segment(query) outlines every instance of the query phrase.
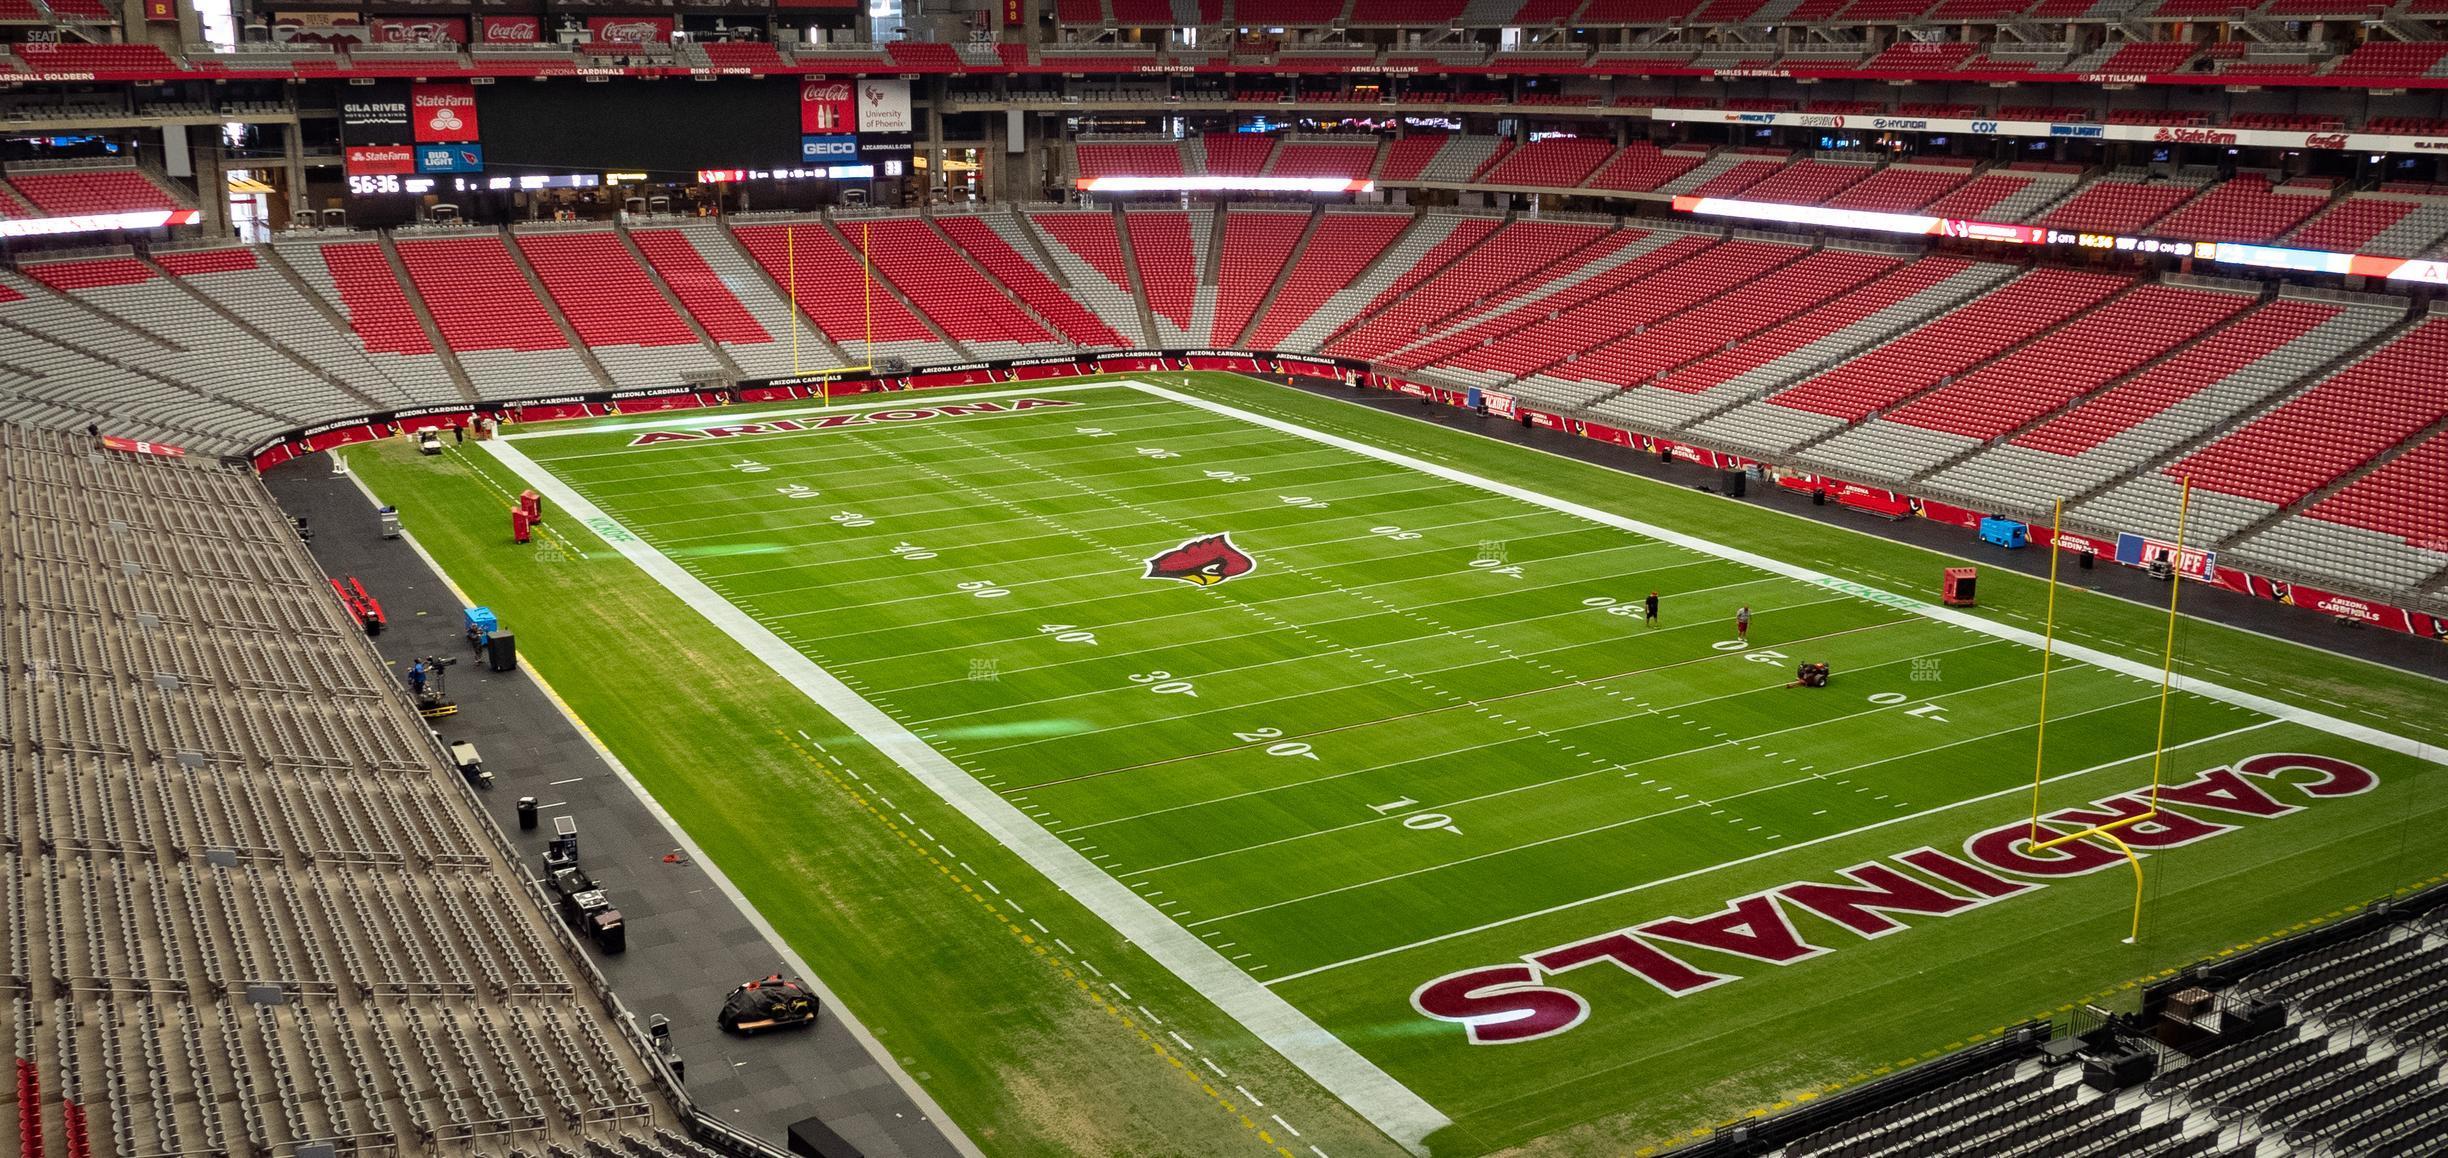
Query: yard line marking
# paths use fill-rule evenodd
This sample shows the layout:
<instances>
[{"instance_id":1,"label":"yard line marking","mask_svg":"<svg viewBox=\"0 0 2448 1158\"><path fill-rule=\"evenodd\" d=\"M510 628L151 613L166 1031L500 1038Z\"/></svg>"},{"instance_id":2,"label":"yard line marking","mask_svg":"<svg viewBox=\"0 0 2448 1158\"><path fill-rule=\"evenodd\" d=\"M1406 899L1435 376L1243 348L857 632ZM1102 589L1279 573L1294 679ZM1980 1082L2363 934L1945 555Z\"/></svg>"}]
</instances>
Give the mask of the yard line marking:
<instances>
[{"instance_id":1,"label":"yard line marking","mask_svg":"<svg viewBox=\"0 0 2448 1158\"><path fill-rule=\"evenodd\" d=\"M1729 861L1458 930L1445 933L1296 972L1261 983L1271 987L1370 960L1388 956L1670 884L1956 809L1961 807L2030 791L2029 786L2020 785L1879 821ZM2236 729L2169 746L2169 752L2219 740L2288 721L2271 718ZM2148 759L2148 752L2048 777L2044 783L2053 783Z\"/></svg>"},{"instance_id":2,"label":"yard line marking","mask_svg":"<svg viewBox=\"0 0 2448 1158\"><path fill-rule=\"evenodd\" d=\"M1465 798L1422 804L1418 808L1446 810L1486 800L1551 786L1589 777L1693 755L1730 745L1732 741L1720 741L1627 762L1622 762L1568 775L1516 786ZM1318 829L1288 837L1203 855L1179 861L1139 868L1136 873L1152 873L1234 854L1251 851L1357 828L1388 823L1399 824L1404 817L1397 816L1373 817L1333 827ZM1430 759L1441 759L1480 748L1497 746L1513 739L1508 738L1467 748L1447 749L1429 755L1391 762L1352 772L1336 774L1269 788L1256 790L1217 799L1226 800L1335 779L1364 772L1381 770ZM1889 711L1904 705L1878 705L1878 706L1821 721L1812 722L1760 734L1766 736L1822 727L1826 725ZM1946 693L1951 696L1960 695L2038 678L2038 673L2027 673L2023 675L1965 688L1958 688ZM1078 831L1137 818L1127 817L1114 820L1076 826ZM1594 723L1614 723L1638 717L1644 713L1636 712ZM1155 811L1160 812L1174 811L1198 805L1184 805ZM1662 785L1657 788L1658 793L1671 791L1672 785ZM2003 732L1975 738L1985 739ZM1800 779L1786 783L1799 783Z\"/></svg>"},{"instance_id":3,"label":"yard line marking","mask_svg":"<svg viewBox=\"0 0 2448 1158\"><path fill-rule=\"evenodd\" d=\"M1244 1087L1237 1084L1233 1087L1238 1091L1254 1106L1262 1108L1266 1105Z\"/></svg>"},{"instance_id":4,"label":"yard line marking","mask_svg":"<svg viewBox=\"0 0 2448 1158\"><path fill-rule=\"evenodd\" d=\"M1734 562L1942 622L2038 648L2045 642L2037 633L1832 576L1819 571L1485 477L1153 384L1130 382L1134 389L1220 414L1240 416L1253 423L1472 486ZM2172 687L2436 764L2448 765L2448 752L2439 747L2188 675L2175 675ZM2118 673L2157 682L2161 669L2087 646L2060 642L2056 652Z\"/></svg>"},{"instance_id":5,"label":"yard line marking","mask_svg":"<svg viewBox=\"0 0 2448 1158\"><path fill-rule=\"evenodd\" d=\"M1293 1127L1278 1114L1270 1114L1270 1118L1296 1138L1301 1136L1300 1131Z\"/></svg>"},{"instance_id":6,"label":"yard line marking","mask_svg":"<svg viewBox=\"0 0 2448 1158\"><path fill-rule=\"evenodd\" d=\"M1168 805L1168 808L1152 808L1144 813L1131 813L1131 815L1118 815L1112 820L1097 820L1097 822L1070 828L1070 832L1083 832L1091 827L1104 827L1104 825L1118 825L1126 820L1140 820L1165 813L1175 813L1186 808L1199 808L1210 803L1224 803L1224 801L1236 801L1247 796L1261 796L1290 788L1299 788L1326 781L1338 781L1346 776L1360 776L1371 771L1386 771L1386 769L1398 769L1405 764L1415 764L1426 759L1444 759L1444 756L1456 756L1465 752L1476 752L1487 747L1500 747L1514 741L1519 737L1501 737L1485 744L1471 744L1471 747L1451 747L1420 756L1408 756L1381 764L1372 764L1364 769L1351 769L1351 771L1336 771L1326 776L1312 776L1308 779L1286 783L1275 783L1265 788L1251 788L1251 791L1241 791L1224 796L1213 796L1205 801L1192 801L1178 805ZM1792 727L1781 727L1771 732L1762 732L1752 739L1763 739L1787 732L1801 732L1812 727L1822 727L1846 720L1854 720L1858 717L1901 707L1898 705L1875 705L1875 707L1822 720ZM1688 756L1697 752L1709 752L1710 747L1723 747L1723 741L1716 744L1699 744L1699 747L1689 747L1651 756L1646 756L1626 764L1614 764L1598 771L1621 771L1621 769L1636 769L1644 764L1652 764L1663 759L1674 759L1674 756ZM1726 693L1726 695L1713 695L1705 700L1689 700L1689 703L1680 703L1673 708L1691 708L1702 703L1718 703L1718 700L1732 700L1740 695L1748 695L1764 688L1746 688L1735 693ZM1652 711L1660 715L1666 715L1655 708L1644 708L1625 715L1614 715L1603 720L1591 720L1591 725L1608 725L1625 720L1638 720L1639 715L1649 715ZM1993 683L1981 683L1970 688L1956 688L1956 693L1973 693L1984 688L1993 688L2001 683L2013 683L2029 678L2037 678L2037 673L2024 673L2024 675ZM1524 788L1536 788L1544 783L1559 783L1581 779L1581 776L1595 776L1589 771L1582 771L1571 776L1561 776L1553 781L1541 781ZM1448 801L1442 805L1435 805L1435 808L1445 808L1450 805L1480 801L1483 796L1472 796L1461 801ZM1155 872L1155 869L1169 869L1177 864L1187 864L1187 862L1175 862L1175 864L1160 864L1154 869L1138 869L1138 872ZM1874 663L1866 668L1860 668L1860 671L1877 671L1888 663ZM1370 820L1359 820L1359 826L1377 822L1375 817ZM1488 793L1488 796L1507 796L1502 790L1501 793ZM1663 786L1656 791L1673 791L1669 786ZM1318 832L1338 832L1330 827ZM1506 788L1506 791L1520 791L1520 788ZM1988 646L1988 644L1968 644L1968 646ZM1305 734L1324 734L1324 732L1305 732ZM1067 783L1067 781L1050 781L1050 783ZM1640 781L1640 783L1655 783L1655 781ZM1963 651L1963 649L1949 649L1949 651ZM1914 700L1905 700L1905 703L1914 703ZM1767 688L1767 690L1777 690L1777 688ZM1354 825L1344 825L1344 827L1354 827Z\"/></svg>"}]
</instances>

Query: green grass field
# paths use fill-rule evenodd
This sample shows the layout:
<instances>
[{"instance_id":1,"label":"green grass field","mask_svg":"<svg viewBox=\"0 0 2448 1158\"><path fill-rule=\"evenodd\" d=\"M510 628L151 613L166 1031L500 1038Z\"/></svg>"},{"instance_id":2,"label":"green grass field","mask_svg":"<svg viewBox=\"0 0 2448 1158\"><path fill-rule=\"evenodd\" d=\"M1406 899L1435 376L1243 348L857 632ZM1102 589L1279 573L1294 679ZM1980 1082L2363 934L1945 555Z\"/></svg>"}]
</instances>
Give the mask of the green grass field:
<instances>
[{"instance_id":1,"label":"green grass field","mask_svg":"<svg viewBox=\"0 0 2448 1158\"><path fill-rule=\"evenodd\" d=\"M2148 855L2142 938L2125 945L2136 885L2122 858L2086 841L2071 862L2016 861L2012 837L1966 842L2031 817L2042 585L1992 571L1976 614L1932 610L1936 555L1225 375L1164 376L1162 393L1110 382L836 405L828 429L802 407L752 407L530 430L441 471L385 447L352 458L462 586L503 610L545 676L990 1152L1366 1153L1423 1132L1434 1152L1623 1152L1834 1088L2442 872L2434 764L2443 697L2436 683L2192 621L2179 632L2180 674L2206 683L2166 699L2164 779L2183 799L2130 837ZM2163 716L2157 661L2163 611L2068 591L2048 699L2042 811L2072 810L2148 787ZM574 510L541 549L506 544L499 492L528 484ZM741 816L723 802L790 775L808 812ZM1789 689L1799 659L1832 664L1831 687ZM778 419L803 427L684 439L673 434ZM666 692L621 677L649 663L670 673Z\"/></svg>"}]
</instances>

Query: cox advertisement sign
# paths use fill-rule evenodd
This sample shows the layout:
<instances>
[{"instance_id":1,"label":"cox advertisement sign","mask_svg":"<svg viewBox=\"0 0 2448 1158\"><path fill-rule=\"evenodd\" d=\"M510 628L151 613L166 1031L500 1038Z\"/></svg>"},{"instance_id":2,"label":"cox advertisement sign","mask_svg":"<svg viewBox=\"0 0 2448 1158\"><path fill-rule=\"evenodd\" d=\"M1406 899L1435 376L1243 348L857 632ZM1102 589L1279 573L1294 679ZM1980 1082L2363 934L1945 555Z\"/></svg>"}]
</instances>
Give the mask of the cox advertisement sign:
<instances>
[{"instance_id":1,"label":"cox advertisement sign","mask_svg":"<svg viewBox=\"0 0 2448 1158\"><path fill-rule=\"evenodd\" d=\"M859 158L858 137L853 134L829 134L825 135L804 135L802 139L802 163L807 164L856 164Z\"/></svg>"},{"instance_id":2,"label":"cox advertisement sign","mask_svg":"<svg viewBox=\"0 0 2448 1158\"><path fill-rule=\"evenodd\" d=\"M481 147L475 144L457 144L453 145L420 145L415 147L416 171L422 174L459 174L480 173L484 169Z\"/></svg>"}]
</instances>

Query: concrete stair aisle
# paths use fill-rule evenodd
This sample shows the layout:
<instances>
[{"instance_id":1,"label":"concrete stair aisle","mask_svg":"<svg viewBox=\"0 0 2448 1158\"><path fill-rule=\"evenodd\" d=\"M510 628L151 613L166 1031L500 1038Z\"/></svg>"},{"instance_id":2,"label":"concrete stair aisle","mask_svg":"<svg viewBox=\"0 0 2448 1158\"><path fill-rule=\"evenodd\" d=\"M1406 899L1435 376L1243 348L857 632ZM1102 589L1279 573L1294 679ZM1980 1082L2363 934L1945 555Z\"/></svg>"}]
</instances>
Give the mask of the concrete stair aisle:
<instances>
[{"instance_id":1,"label":"concrete stair aisle","mask_svg":"<svg viewBox=\"0 0 2448 1158\"><path fill-rule=\"evenodd\" d=\"M1253 309L1247 321L1232 334L1215 334L1219 345L1240 349L1260 323L1268 314L1294 268L1298 266L1316 233L1325 211L1322 206L1312 209L1301 234L1279 269L1274 280Z\"/></svg>"},{"instance_id":2,"label":"concrete stair aisle","mask_svg":"<svg viewBox=\"0 0 2448 1158\"><path fill-rule=\"evenodd\" d=\"M1494 288L1477 301L1465 303L1421 323L1426 332L1387 352L1388 360L1407 351L1429 345L1481 323L1497 319L1568 290L1670 242L1673 237L1654 234L1635 238L1630 230L1610 229L1504 286Z\"/></svg>"},{"instance_id":3,"label":"concrete stair aisle","mask_svg":"<svg viewBox=\"0 0 2448 1158\"><path fill-rule=\"evenodd\" d=\"M690 311L639 247L627 227L616 225L614 231L621 245L665 302L684 323L728 379L735 382L748 377L736 360L713 339L699 319Z\"/></svg>"},{"instance_id":4,"label":"concrete stair aisle","mask_svg":"<svg viewBox=\"0 0 2448 1158\"><path fill-rule=\"evenodd\" d=\"M1121 258L1121 268L1128 278L1128 285L1121 287L1129 293L1137 308L1138 320L1150 346L1161 347L1167 344L1169 323L1161 323L1150 305L1138 258L1135 251L1123 206L1117 203L1110 211Z\"/></svg>"},{"instance_id":5,"label":"concrete stair aisle","mask_svg":"<svg viewBox=\"0 0 2448 1158\"><path fill-rule=\"evenodd\" d=\"M411 399L378 399L261 328L217 300L161 266L153 256L140 254L139 259L160 278L225 324L249 335L262 345L334 389L366 405L368 412L394 409Z\"/></svg>"},{"instance_id":6,"label":"concrete stair aisle","mask_svg":"<svg viewBox=\"0 0 2448 1158\"><path fill-rule=\"evenodd\" d=\"M1467 245L1461 246L1433 265L1424 266L1413 264L1392 280L1398 283L1408 279L1410 288L1415 288L1448 271L1456 268L1473 254L1502 236L1514 219L1509 213L1499 216L1475 215L1455 215L1454 219L1456 227L1469 220L1493 221L1495 225ZM1373 320L1375 313L1356 306L1352 316L1347 317L1319 342L1316 348L1323 349L1331 347L1335 341ZM1392 290L1390 285L1360 306L1373 305L1383 293ZM1420 260L1433 255L1426 250L1422 250Z\"/></svg>"},{"instance_id":7,"label":"concrete stair aisle","mask_svg":"<svg viewBox=\"0 0 2448 1158\"><path fill-rule=\"evenodd\" d=\"M2226 548L2240 558L2261 560L2275 567L2328 573L2347 583L2364 585L2397 595L2413 593L2440 565L2444 548L2422 552L2391 536L2310 517L2306 512L2448 430L2448 419L2442 419L2308 494L2230 535ZM2436 491L2431 497L2438 502L2448 500ZM2439 480L2443 489L2448 489L2448 480Z\"/></svg>"},{"instance_id":8,"label":"concrete stair aisle","mask_svg":"<svg viewBox=\"0 0 2448 1158\"><path fill-rule=\"evenodd\" d=\"M1913 465L1935 458L1953 458L1978 447L1979 441L1960 435L1886 421L1882 417L2018 355L2025 349L2085 321L2092 313L2112 306L2149 283L2135 281L2017 343L1888 404L1857 423L1845 423L1823 430L1789 449L1799 463L1832 472L1848 469L1868 480L1902 483L1917 476Z\"/></svg>"},{"instance_id":9,"label":"concrete stair aisle","mask_svg":"<svg viewBox=\"0 0 2448 1158\"><path fill-rule=\"evenodd\" d=\"M2022 271L1999 264L1975 263L1866 316L1696 393L1640 385L1598 402L1597 409L1663 431L1695 429L1735 409L1831 369L1870 348L2003 285Z\"/></svg>"},{"instance_id":10,"label":"concrete stair aisle","mask_svg":"<svg viewBox=\"0 0 2448 1158\"><path fill-rule=\"evenodd\" d=\"M981 214L981 218L1020 253L1035 259L1061 287L1127 341L1140 348L1152 345L1153 322L1145 314L1142 301L1125 285L1118 284L1058 238L1045 236L1037 223L1022 213L997 210Z\"/></svg>"},{"instance_id":11,"label":"concrete stair aisle","mask_svg":"<svg viewBox=\"0 0 2448 1158\"><path fill-rule=\"evenodd\" d=\"M2165 474L2169 468L2231 433L2246 428L2316 388L2357 361L2398 341L2427 320L2428 314L2416 314L2338 353L2331 361L2298 378L2291 387L2265 397L2257 404L2168 448L2125 477L2108 479L2085 493L2067 499L2068 513L2093 526L2167 535L2173 532L2181 482ZM2195 488L2194 492L2195 542L2224 542L2246 528L2265 521L2276 509L2272 503Z\"/></svg>"},{"instance_id":12,"label":"concrete stair aisle","mask_svg":"<svg viewBox=\"0 0 2448 1158\"><path fill-rule=\"evenodd\" d=\"M1223 206L1210 207L1208 226L1203 232L1197 229L1197 220L1193 217L1193 234L1203 241L1204 248L1200 262L1200 273L1195 292L1191 338L1194 346L1214 346L1222 343L1215 333L1217 301L1220 290L1220 272L1227 213ZM1268 164L1272 163L1274 154L1270 154Z\"/></svg>"},{"instance_id":13,"label":"concrete stair aisle","mask_svg":"<svg viewBox=\"0 0 2448 1158\"><path fill-rule=\"evenodd\" d=\"M588 347L556 302L508 229L504 227L499 232L500 243L544 310L588 370L606 390L617 390L627 387L661 386L666 383L620 383L607 371L601 359Z\"/></svg>"},{"instance_id":14,"label":"concrete stair aisle","mask_svg":"<svg viewBox=\"0 0 2448 1158\"><path fill-rule=\"evenodd\" d=\"M924 218L929 230L933 232L972 269L983 279L997 288L1018 309L1058 340L1066 337L1064 330L1033 307L990 269L979 261L964 247L942 230L933 213L929 212Z\"/></svg>"},{"instance_id":15,"label":"concrete stair aisle","mask_svg":"<svg viewBox=\"0 0 2448 1158\"><path fill-rule=\"evenodd\" d=\"M922 369L928 366L966 363L980 360L975 354L955 340L911 301L905 293L871 262L865 262L877 290L888 295L933 335L934 341L954 356L948 361L939 360L942 354L901 342L877 342L876 351L905 358L913 369ZM863 253L863 247L844 232L840 221L828 212L821 220L822 227L830 231L848 254L857 257Z\"/></svg>"},{"instance_id":16,"label":"concrete stair aisle","mask_svg":"<svg viewBox=\"0 0 2448 1158\"><path fill-rule=\"evenodd\" d=\"M1562 368L1621 342L1633 342L1717 306L1722 299L1749 294L1772 278L1776 271L1807 259L1813 251L1806 246L1775 245L1776 255L1761 260L1755 251L1722 250L1713 242L1686 252L1661 253L1680 242L1708 236L1660 231L1593 265L1595 272L1579 271L1558 280L1561 292L1530 297L1517 312L1491 313L1481 327L1456 329L1456 336L1478 333L1482 341L1546 343L1541 326L1552 314L1576 325L1583 318L1604 318L1613 304L1617 320L1628 320L1631 326L1620 334L1602 330L1574 342L1539 346L1545 359L1518 373L1534 394L1551 399L1559 396L1552 384L1565 380ZM1692 275L1702 292L1653 296L1642 294L1639 285L1670 270L1685 274L1702 261L1714 266ZM1505 374L1447 366L1448 370L1484 387L1501 384ZM1586 380L1566 393L1577 408L1600 396ZM1762 310L1750 319L1758 326L1774 325L1788 315ZM1594 298L1570 291L1594 279L1605 283ZM1709 356L1724 348L1719 344L1692 353L1693 358ZM1657 373L1669 373L1691 359L1663 364ZM1629 300L1614 296L1620 291L1641 296ZM1729 273L1733 279L1716 285L1710 282Z\"/></svg>"},{"instance_id":17,"label":"concrete stair aisle","mask_svg":"<svg viewBox=\"0 0 2448 1158\"><path fill-rule=\"evenodd\" d=\"M1998 508L2024 511L2035 485L2055 488L2066 496L2069 506L2094 496L2175 447L2195 448L2208 437L2225 432L2234 417L2259 407L2280 393L2292 393L2308 376L2321 377L2334 370L2343 358L2393 325L2402 315L2395 311L2350 307L2314 325L2259 358L2238 367L2122 431L2071 455L2017 445L2012 441L2070 413L2061 409L1997 445L1930 475L1930 487L1942 494L1968 496ZM2293 309L2308 303L2288 302Z\"/></svg>"},{"instance_id":18,"label":"concrete stair aisle","mask_svg":"<svg viewBox=\"0 0 2448 1158\"><path fill-rule=\"evenodd\" d=\"M1461 219L1451 215L1416 212L1401 232L1355 274L1345 286L1336 290L1274 345L1281 351L1315 352L1325 336L1374 298L1381 289L1451 234Z\"/></svg>"},{"instance_id":19,"label":"concrete stair aisle","mask_svg":"<svg viewBox=\"0 0 2448 1158\"><path fill-rule=\"evenodd\" d=\"M412 397L431 400L447 393L449 402L472 402L479 400L465 374L440 346L426 355L377 354L369 352L347 316L334 278L322 257L319 246L309 242L287 247L277 244L257 247L259 260L285 280L348 341L359 356ZM422 319L429 341L434 333L428 319Z\"/></svg>"},{"instance_id":20,"label":"concrete stair aisle","mask_svg":"<svg viewBox=\"0 0 2448 1158\"><path fill-rule=\"evenodd\" d=\"M382 255L399 285L400 291L432 344L433 350L471 399L480 399L484 396L475 387L473 379L443 336L438 323L407 270L390 235L378 235L377 241Z\"/></svg>"},{"instance_id":21,"label":"concrete stair aisle","mask_svg":"<svg viewBox=\"0 0 2448 1158\"><path fill-rule=\"evenodd\" d=\"M799 353L793 358L793 373L821 371L829 366L836 367L856 364L845 350L834 342L802 307L793 308L791 292L749 252L729 226L723 225L712 231L719 235L720 261L715 253L706 255L720 272L728 266L742 276L751 277L764 293L770 295L787 317L791 332L776 335L777 341L787 347L796 344ZM760 317L770 331L773 324Z\"/></svg>"}]
</instances>

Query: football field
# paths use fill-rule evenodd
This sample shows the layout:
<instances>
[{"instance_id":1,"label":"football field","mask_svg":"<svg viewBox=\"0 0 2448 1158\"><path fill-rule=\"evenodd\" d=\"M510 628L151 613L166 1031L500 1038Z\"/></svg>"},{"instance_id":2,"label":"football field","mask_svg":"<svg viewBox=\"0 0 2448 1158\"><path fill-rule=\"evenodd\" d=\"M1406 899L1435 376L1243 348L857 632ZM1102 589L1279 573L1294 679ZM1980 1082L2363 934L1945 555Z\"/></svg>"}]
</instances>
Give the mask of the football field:
<instances>
[{"instance_id":1,"label":"football field","mask_svg":"<svg viewBox=\"0 0 2448 1158\"><path fill-rule=\"evenodd\" d=\"M2440 871L2436 752L2385 722L2309 710L2275 685L2185 676L2163 697L2154 635L2062 636L2044 687L2037 620L1932 606L1937 570L1880 584L1826 572L1753 533L1738 546L1686 495L1644 511L1653 484L1611 475L1621 493L1551 492L1537 474L1478 470L1399 417L1278 412L1233 389L1160 377L631 418L523 432L487 445L495 468L541 490L571 539L619 558L759 659L804 708L803 738L863 741L1396 1141L1462 1154L1577 1130L1599 1150L1803 1098ZM2029 848L2034 802L2057 834L2148 811L2157 745L2161 812L2123 832L2145 866L2143 936L2127 945L2137 883L2124 855L2103 842ZM1791 687L1802 661L1831 665L1827 688Z\"/></svg>"}]
</instances>

